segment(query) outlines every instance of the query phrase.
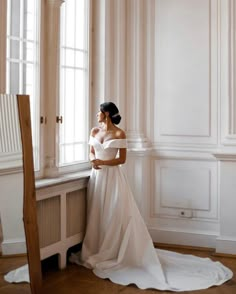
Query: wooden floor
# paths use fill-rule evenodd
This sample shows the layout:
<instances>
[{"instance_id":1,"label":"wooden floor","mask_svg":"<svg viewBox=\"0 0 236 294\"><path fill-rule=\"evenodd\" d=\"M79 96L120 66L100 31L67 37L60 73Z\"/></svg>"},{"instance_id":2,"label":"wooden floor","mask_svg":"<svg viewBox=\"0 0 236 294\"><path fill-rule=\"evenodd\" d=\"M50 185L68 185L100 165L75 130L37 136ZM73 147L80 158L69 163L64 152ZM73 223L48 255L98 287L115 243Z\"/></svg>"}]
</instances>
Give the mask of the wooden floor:
<instances>
[{"instance_id":1,"label":"wooden floor","mask_svg":"<svg viewBox=\"0 0 236 294\"><path fill-rule=\"evenodd\" d=\"M108 280L104 280L100 279L93 274L92 271L80 266L69 264L65 270L61 271L56 268L55 259L51 261L43 264L43 286L44 284L43 294L76 294L80 293L83 294L114 294L118 293L127 294L138 294L175 293L175 292L151 290L139 290L135 285L123 286L112 283ZM209 250L207 251L188 249L172 248L168 247L167 249L182 253L191 254L203 257L210 257L211 259L219 261L230 268L234 273L233 279L220 286L198 291L188 291L183 293L194 294L236 294L236 258L214 256L213 252ZM8 271L12 269L13 263L17 262L18 266L23 265L27 258L20 257L12 259L10 258L0 258L0 294L30 293L29 285L24 283L20 284L8 284L3 279L3 275Z\"/></svg>"},{"instance_id":2,"label":"wooden floor","mask_svg":"<svg viewBox=\"0 0 236 294\"><path fill-rule=\"evenodd\" d=\"M3 239L2 228L1 221L1 217L0 220L0 256L2 252L2 248L1 246Z\"/></svg>"},{"instance_id":3,"label":"wooden floor","mask_svg":"<svg viewBox=\"0 0 236 294\"><path fill-rule=\"evenodd\" d=\"M0 255L0 293L3 294L27 294L31 293L30 289L30 285L28 283L12 284L5 282L4 278L3 278L6 273L17 268L26 264L27 262L27 257L25 256L11 257L1 257Z\"/></svg>"}]
</instances>

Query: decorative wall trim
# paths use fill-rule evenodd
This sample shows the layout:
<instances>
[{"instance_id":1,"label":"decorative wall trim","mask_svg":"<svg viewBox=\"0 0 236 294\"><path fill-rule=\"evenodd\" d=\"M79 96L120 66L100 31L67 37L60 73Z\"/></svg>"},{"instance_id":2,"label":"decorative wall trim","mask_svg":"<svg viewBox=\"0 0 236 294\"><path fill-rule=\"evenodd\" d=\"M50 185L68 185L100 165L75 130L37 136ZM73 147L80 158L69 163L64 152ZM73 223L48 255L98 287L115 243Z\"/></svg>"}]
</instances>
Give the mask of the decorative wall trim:
<instances>
[{"instance_id":1,"label":"decorative wall trim","mask_svg":"<svg viewBox=\"0 0 236 294\"><path fill-rule=\"evenodd\" d=\"M200 161L196 162L192 160L186 161L182 160L160 159L161 160L154 160L152 176L153 190L150 199L150 217L155 218L176 218L176 222L184 217L194 221L218 221L218 198L217 175L217 163ZM181 213L185 213L182 217Z\"/></svg>"},{"instance_id":2,"label":"decorative wall trim","mask_svg":"<svg viewBox=\"0 0 236 294\"><path fill-rule=\"evenodd\" d=\"M168 129L162 129L162 125L160 117L162 112L158 110L162 108L160 99L162 98L159 86L161 82L160 80L161 74L157 72L161 62L162 62L158 56L160 49L160 34L156 39L156 46L155 67L157 70L155 93L157 99L154 106L158 115L156 119L156 132L153 137L155 142L172 143L178 143L187 144L192 142L192 144L217 144L217 106L219 93L217 84L218 80L219 70L218 64L219 60L218 55L218 29L219 25L218 12L219 10L217 1L208 0L203 4L209 7L209 16L206 20L208 23L208 42L209 52L206 52L208 64L208 87L206 91L208 90L208 110L208 114L205 114L206 123L202 127L201 132L192 133L191 128L185 128L182 134L180 126L176 129L175 127ZM156 33L158 36L158 31L164 30L165 28L158 20L158 13L160 16L160 11L161 7L158 7L158 1L156 1ZM167 117L166 120L171 119Z\"/></svg>"},{"instance_id":3,"label":"decorative wall trim","mask_svg":"<svg viewBox=\"0 0 236 294\"><path fill-rule=\"evenodd\" d=\"M185 232L177 231L161 230L152 227L148 227L149 232L151 235L153 242L165 243L170 244L174 244L192 246L206 247L215 248L216 246L216 240L217 236L213 232L212 234L201 232L203 233Z\"/></svg>"},{"instance_id":4,"label":"decorative wall trim","mask_svg":"<svg viewBox=\"0 0 236 294\"><path fill-rule=\"evenodd\" d=\"M225 236L221 236L216 239L216 253L236 254L236 238L230 237L232 238L223 237Z\"/></svg>"},{"instance_id":5,"label":"decorative wall trim","mask_svg":"<svg viewBox=\"0 0 236 294\"><path fill-rule=\"evenodd\" d=\"M146 157L146 158L151 156L152 152L152 149L150 148L136 148L138 149L132 148L128 148L128 156L133 157Z\"/></svg>"},{"instance_id":6,"label":"decorative wall trim","mask_svg":"<svg viewBox=\"0 0 236 294\"><path fill-rule=\"evenodd\" d=\"M236 146L236 100L235 96L236 92L236 29L236 4L234 0L229 0L225 1L221 1L221 68L221 75L220 79L221 85L221 118L220 116L221 124L221 142L223 146Z\"/></svg>"},{"instance_id":7,"label":"decorative wall trim","mask_svg":"<svg viewBox=\"0 0 236 294\"><path fill-rule=\"evenodd\" d=\"M155 6L156 0L148 0L150 1L145 1L147 6L146 11L146 24L145 31L146 39L145 37L146 49L145 74L146 78L145 97L144 104L147 115L144 123L145 125L145 133L148 138L152 138L154 129L153 125L154 121L154 109L153 105L154 101L155 77L155 68L154 64L155 56Z\"/></svg>"},{"instance_id":8,"label":"decorative wall trim","mask_svg":"<svg viewBox=\"0 0 236 294\"><path fill-rule=\"evenodd\" d=\"M10 255L18 254L22 254L27 252L26 250L26 246L25 239L21 238L17 239L13 239L3 240L2 245L1 243L2 250L2 254L3 256Z\"/></svg>"},{"instance_id":9,"label":"decorative wall trim","mask_svg":"<svg viewBox=\"0 0 236 294\"><path fill-rule=\"evenodd\" d=\"M166 147L152 148L152 157L156 158L157 159L169 159L184 160L205 161L215 161L215 157L212 155L216 149L202 149L195 147L196 148L192 147L187 148L186 146L182 147Z\"/></svg>"},{"instance_id":10,"label":"decorative wall trim","mask_svg":"<svg viewBox=\"0 0 236 294\"><path fill-rule=\"evenodd\" d=\"M2 157L0 154L0 176L3 175L11 174L16 173L23 172L22 161L22 154L20 153L21 154L16 154Z\"/></svg>"},{"instance_id":11,"label":"decorative wall trim","mask_svg":"<svg viewBox=\"0 0 236 294\"><path fill-rule=\"evenodd\" d=\"M229 17L229 110L228 108L229 114L229 134L236 134L236 100L235 96L236 92L236 4L234 0L229 0L229 8L228 6L229 12L228 11Z\"/></svg>"},{"instance_id":12,"label":"decorative wall trim","mask_svg":"<svg viewBox=\"0 0 236 294\"><path fill-rule=\"evenodd\" d=\"M5 93L6 91L6 41L7 21L7 0L1 0L0 3L0 93Z\"/></svg>"},{"instance_id":13,"label":"decorative wall trim","mask_svg":"<svg viewBox=\"0 0 236 294\"><path fill-rule=\"evenodd\" d=\"M150 28L150 22L148 18L150 14L150 5L154 8L154 1L130 0L127 3L127 18L126 33L127 31L126 40L127 44L126 45L127 58L126 63L126 74L127 78L126 87L126 95L128 99L126 101L126 124L127 136L131 142L132 141L133 146L146 147L147 143L145 131L146 127L144 118L144 113L148 111L146 103L146 97L149 101L149 107L150 105L150 96L146 96L152 94L152 88L150 88L150 94L148 86L153 87L153 75L148 84L147 79L153 69L150 68L151 56L148 55L148 52L152 53L150 44L151 40L150 35L154 31L148 32L148 28Z\"/></svg>"},{"instance_id":14,"label":"decorative wall trim","mask_svg":"<svg viewBox=\"0 0 236 294\"><path fill-rule=\"evenodd\" d=\"M236 161L236 153L219 152L217 153L213 153L213 157L214 155L216 159L222 161Z\"/></svg>"}]
</instances>

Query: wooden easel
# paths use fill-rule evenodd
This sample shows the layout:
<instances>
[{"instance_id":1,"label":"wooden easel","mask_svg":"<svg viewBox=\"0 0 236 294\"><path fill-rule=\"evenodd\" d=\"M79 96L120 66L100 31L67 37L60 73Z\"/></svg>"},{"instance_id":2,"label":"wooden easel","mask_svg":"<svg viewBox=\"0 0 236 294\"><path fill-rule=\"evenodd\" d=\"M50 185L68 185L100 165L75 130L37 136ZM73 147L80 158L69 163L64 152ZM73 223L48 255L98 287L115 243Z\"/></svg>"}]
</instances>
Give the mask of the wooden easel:
<instances>
[{"instance_id":1,"label":"wooden easel","mask_svg":"<svg viewBox=\"0 0 236 294\"><path fill-rule=\"evenodd\" d=\"M40 258L39 239L37 220L36 202L35 183L34 171L33 156L32 140L31 127L30 108L29 95L17 95L17 100L22 142L23 156L24 185L23 215L23 219L26 238L27 251L28 259L30 280L31 290L32 294L40 294L42 289L42 275Z\"/></svg>"}]
</instances>

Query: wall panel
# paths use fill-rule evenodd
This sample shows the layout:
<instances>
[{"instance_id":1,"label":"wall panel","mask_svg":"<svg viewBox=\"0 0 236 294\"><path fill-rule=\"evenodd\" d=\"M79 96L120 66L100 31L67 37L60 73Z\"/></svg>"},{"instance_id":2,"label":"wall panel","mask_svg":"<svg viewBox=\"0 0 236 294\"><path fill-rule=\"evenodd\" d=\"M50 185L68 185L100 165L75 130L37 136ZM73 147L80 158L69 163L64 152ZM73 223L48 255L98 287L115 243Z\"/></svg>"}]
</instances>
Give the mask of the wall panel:
<instances>
[{"instance_id":1,"label":"wall panel","mask_svg":"<svg viewBox=\"0 0 236 294\"><path fill-rule=\"evenodd\" d=\"M217 31L218 27L217 8L217 1L203 0L198 1L194 0L181 0L177 1L169 0L165 1L161 0L156 0L156 79L155 96L156 100L155 107L156 119L155 123L154 142L183 143L217 144L217 118L216 113L218 97L217 84L217 48L218 44Z\"/></svg>"},{"instance_id":2,"label":"wall panel","mask_svg":"<svg viewBox=\"0 0 236 294\"><path fill-rule=\"evenodd\" d=\"M156 159L154 165L154 190L152 198L151 211L151 217L174 217L187 218L199 220L207 220L218 221L218 202L217 179L217 166L216 162L188 160L172 160Z\"/></svg>"}]
</instances>

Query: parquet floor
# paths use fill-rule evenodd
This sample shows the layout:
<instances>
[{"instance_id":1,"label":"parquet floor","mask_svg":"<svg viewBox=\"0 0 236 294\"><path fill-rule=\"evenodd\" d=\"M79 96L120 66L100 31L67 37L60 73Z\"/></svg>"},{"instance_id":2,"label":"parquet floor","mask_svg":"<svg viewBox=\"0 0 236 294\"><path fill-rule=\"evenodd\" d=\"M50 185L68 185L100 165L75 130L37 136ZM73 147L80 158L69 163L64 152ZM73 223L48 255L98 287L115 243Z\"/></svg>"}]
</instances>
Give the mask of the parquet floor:
<instances>
[{"instance_id":1,"label":"parquet floor","mask_svg":"<svg viewBox=\"0 0 236 294\"><path fill-rule=\"evenodd\" d=\"M155 294L159 293L164 294L170 294L175 292L151 290L139 290L135 285L123 286L112 283L108 280L104 280L100 279L93 274L91 270L73 264L69 264L65 270L61 271L56 268L55 261L48 264L44 264L43 277L43 286L44 284L43 294L96 294L114 294L118 293L127 294ZM182 253L191 254L203 257L210 257L211 259L219 261L230 268L234 273L233 279L220 286L198 291L191 291L183 292L181 293L196 294L236 294L236 258L215 256L211 250L205 251L194 249L185 249L165 247L166 251L168 249ZM19 266L25 263L26 259L22 257L15 258L14 261L9 258L0 259L0 294L13 294L17 293L21 294L30 293L29 285L24 283L22 284L7 284L3 279L3 274L12 269L13 264L17 262Z\"/></svg>"},{"instance_id":2,"label":"parquet floor","mask_svg":"<svg viewBox=\"0 0 236 294\"><path fill-rule=\"evenodd\" d=\"M26 256L12 257L1 257L0 255L0 294L27 294L31 293L30 289L30 285L28 283L12 284L6 282L3 277L6 273L19 267L27 263L27 258Z\"/></svg>"}]
</instances>

